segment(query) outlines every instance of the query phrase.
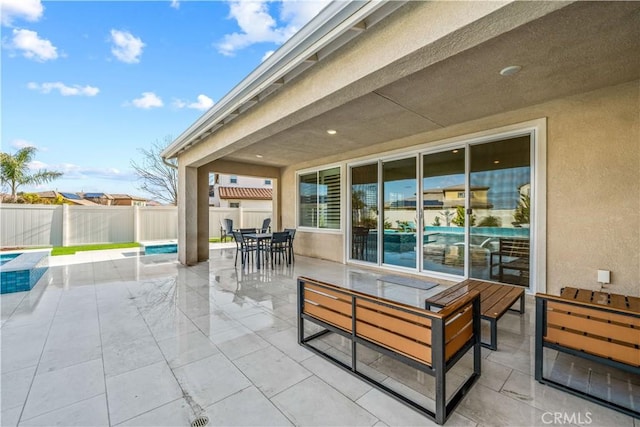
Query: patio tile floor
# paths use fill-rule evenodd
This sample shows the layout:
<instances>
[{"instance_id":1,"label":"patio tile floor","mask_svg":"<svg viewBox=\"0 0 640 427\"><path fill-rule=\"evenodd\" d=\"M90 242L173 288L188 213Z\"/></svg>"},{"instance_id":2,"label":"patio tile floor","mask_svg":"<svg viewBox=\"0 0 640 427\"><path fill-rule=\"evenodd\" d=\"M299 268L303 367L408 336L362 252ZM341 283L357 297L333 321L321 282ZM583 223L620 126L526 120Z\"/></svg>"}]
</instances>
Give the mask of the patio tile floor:
<instances>
[{"instance_id":1,"label":"patio tile floor","mask_svg":"<svg viewBox=\"0 0 640 427\"><path fill-rule=\"evenodd\" d=\"M368 426L435 425L428 419L298 345L296 313L296 278L301 274L329 281L374 274L367 270L299 256L293 266L281 265L261 270L234 268L235 248L212 249L210 261L186 268L177 263L175 254L143 256L125 251L53 258L52 267L31 292L1 295L1 425L122 425L135 426L188 425L196 415L207 414L211 425L313 425ZM534 300L527 296L525 316L509 313L499 323L498 351L483 350L482 376L445 425L549 425L547 412L588 415L593 426L640 427L639 421L535 382L533 375ZM416 393L430 388L429 380L372 352L363 352L363 360L381 380ZM603 392L629 393L636 403L640 394L639 379L626 380L596 369L592 377L609 376L614 387ZM572 381L580 381L581 367L552 352L545 355L558 370L574 369ZM321 343L340 354L339 339ZM405 288L398 295L412 296Z\"/></svg>"}]
</instances>

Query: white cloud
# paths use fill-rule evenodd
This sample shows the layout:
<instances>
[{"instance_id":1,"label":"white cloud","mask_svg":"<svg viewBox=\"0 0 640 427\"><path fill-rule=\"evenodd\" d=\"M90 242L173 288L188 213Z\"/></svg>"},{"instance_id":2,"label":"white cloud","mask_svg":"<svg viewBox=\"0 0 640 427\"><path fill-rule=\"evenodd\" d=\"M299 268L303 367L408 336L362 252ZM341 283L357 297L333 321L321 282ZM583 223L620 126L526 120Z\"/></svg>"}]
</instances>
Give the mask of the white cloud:
<instances>
[{"instance_id":1,"label":"white cloud","mask_svg":"<svg viewBox=\"0 0 640 427\"><path fill-rule=\"evenodd\" d=\"M27 147L34 147L39 150L41 151L45 151L47 150L37 146L36 144L26 140L22 139L15 139L10 143L11 147L19 150L20 149Z\"/></svg>"},{"instance_id":2,"label":"white cloud","mask_svg":"<svg viewBox=\"0 0 640 427\"><path fill-rule=\"evenodd\" d=\"M267 0L251 1L231 0L230 5L230 11L229 18L234 19L240 28L240 32L231 33L224 36L222 41L216 44L218 51L224 55L231 56L236 51L256 43L267 42L280 44L287 40L314 16L327 4L328 0L300 1L282 1L280 17L283 22L281 26L269 12Z\"/></svg>"},{"instance_id":3,"label":"white cloud","mask_svg":"<svg viewBox=\"0 0 640 427\"><path fill-rule=\"evenodd\" d=\"M263 62L271 56L276 51L272 50L270 50L266 52L265 53L261 59L261 62Z\"/></svg>"},{"instance_id":4,"label":"white cloud","mask_svg":"<svg viewBox=\"0 0 640 427\"><path fill-rule=\"evenodd\" d=\"M179 0L171 0L170 8L171 7L175 9L179 9L180 5L180 4Z\"/></svg>"},{"instance_id":5,"label":"white cloud","mask_svg":"<svg viewBox=\"0 0 640 427\"><path fill-rule=\"evenodd\" d=\"M282 21L287 22L290 27L296 32L298 31L324 8L331 0L315 0L311 1L307 0L287 0L282 2L282 6L280 16Z\"/></svg>"},{"instance_id":6,"label":"white cloud","mask_svg":"<svg viewBox=\"0 0 640 427\"><path fill-rule=\"evenodd\" d=\"M135 107L143 109L147 109L161 107L164 105L162 99L152 92L144 92L141 97L133 100L132 103Z\"/></svg>"},{"instance_id":7,"label":"white cloud","mask_svg":"<svg viewBox=\"0 0 640 427\"><path fill-rule=\"evenodd\" d=\"M140 38L136 37L129 32L112 29L111 32L111 41L113 45L111 49L112 54L119 60L126 63L139 63L143 48L145 45Z\"/></svg>"},{"instance_id":8,"label":"white cloud","mask_svg":"<svg viewBox=\"0 0 640 427\"><path fill-rule=\"evenodd\" d=\"M30 22L37 22L42 16L44 8L43 7L40 0L1 0L0 5L0 18L2 25L11 26L14 19L23 19Z\"/></svg>"},{"instance_id":9,"label":"white cloud","mask_svg":"<svg viewBox=\"0 0 640 427\"><path fill-rule=\"evenodd\" d=\"M90 86L82 86L78 85L68 86L61 82L50 82L40 83L31 82L26 86L32 90L36 90L46 94L56 89L63 96L95 96L100 92L99 88Z\"/></svg>"},{"instance_id":10,"label":"white cloud","mask_svg":"<svg viewBox=\"0 0 640 427\"><path fill-rule=\"evenodd\" d=\"M43 62L48 60L52 60L58 57L57 49L49 40L41 39L35 31L23 29L13 29L13 38L11 46L9 47L22 51L22 55L27 58Z\"/></svg>"},{"instance_id":11,"label":"white cloud","mask_svg":"<svg viewBox=\"0 0 640 427\"><path fill-rule=\"evenodd\" d=\"M197 101L191 103L178 99L174 100L173 105L177 108L187 108L200 110L202 111L207 110L214 105L214 101L210 98L203 94L197 95Z\"/></svg>"},{"instance_id":12,"label":"white cloud","mask_svg":"<svg viewBox=\"0 0 640 427\"><path fill-rule=\"evenodd\" d=\"M222 41L217 45L218 51L224 55L233 55L235 51L246 47L252 44L262 42L283 43L291 34L286 33L286 28L278 27L276 21L269 13L266 1L241 1L235 0L230 2L230 13L229 17L236 20L241 32L234 33L225 35Z\"/></svg>"}]
</instances>

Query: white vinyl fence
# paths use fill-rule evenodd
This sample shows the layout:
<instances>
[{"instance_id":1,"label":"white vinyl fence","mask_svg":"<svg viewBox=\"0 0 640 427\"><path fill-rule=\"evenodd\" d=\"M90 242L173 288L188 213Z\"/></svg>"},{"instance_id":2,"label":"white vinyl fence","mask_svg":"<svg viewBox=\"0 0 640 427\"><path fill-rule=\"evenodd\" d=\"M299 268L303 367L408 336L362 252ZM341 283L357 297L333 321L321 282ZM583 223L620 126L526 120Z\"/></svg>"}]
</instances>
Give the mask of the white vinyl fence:
<instances>
[{"instance_id":1,"label":"white vinyl fence","mask_svg":"<svg viewBox=\"0 0 640 427\"><path fill-rule=\"evenodd\" d=\"M173 206L142 207L134 206L94 206L2 204L0 208L0 247L67 246L88 244L138 242L158 240L177 239L177 207ZM259 228L265 218L271 218L271 210L254 208L225 208L209 207L209 237L219 237L222 219L233 219L233 228Z\"/></svg>"}]
</instances>

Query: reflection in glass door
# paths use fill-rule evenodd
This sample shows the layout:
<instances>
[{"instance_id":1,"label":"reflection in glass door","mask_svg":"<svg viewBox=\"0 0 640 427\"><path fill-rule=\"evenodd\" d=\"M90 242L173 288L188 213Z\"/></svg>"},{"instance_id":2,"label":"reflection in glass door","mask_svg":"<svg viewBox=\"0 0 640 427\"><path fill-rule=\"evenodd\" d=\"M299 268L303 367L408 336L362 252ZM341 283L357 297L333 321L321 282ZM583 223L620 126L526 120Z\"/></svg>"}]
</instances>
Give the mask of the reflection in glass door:
<instances>
[{"instance_id":1,"label":"reflection in glass door","mask_svg":"<svg viewBox=\"0 0 640 427\"><path fill-rule=\"evenodd\" d=\"M416 157L385 162L382 166L383 180L383 213L384 233L382 241L383 249L383 264L406 267L415 269L417 264L416 257L416 238L417 228L416 203L417 199L416 195Z\"/></svg>"},{"instance_id":2,"label":"reflection in glass door","mask_svg":"<svg viewBox=\"0 0 640 427\"><path fill-rule=\"evenodd\" d=\"M378 166L377 162L373 164L353 167L351 171L351 259L377 263L378 259L377 253L378 219Z\"/></svg>"},{"instance_id":3,"label":"reflection in glass door","mask_svg":"<svg viewBox=\"0 0 640 427\"><path fill-rule=\"evenodd\" d=\"M529 286L530 256L530 228L531 174L530 143L530 135L470 146L470 193L469 204L473 213L467 216L469 223L469 277Z\"/></svg>"},{"instance_id":4,"label":"reflection in glass door","mask_svg":"<svg viewBox=\"0 0 640 427\"><path fill-rule=\"evenodd\" d=\"M460 148L438 153L423 155L423 211L424 231L422 248L423 252L423 270L464 276L465 258L464 253L465 245L464 209L465 205L465 152L464 148Z\"/></svg>"}]
</instances>

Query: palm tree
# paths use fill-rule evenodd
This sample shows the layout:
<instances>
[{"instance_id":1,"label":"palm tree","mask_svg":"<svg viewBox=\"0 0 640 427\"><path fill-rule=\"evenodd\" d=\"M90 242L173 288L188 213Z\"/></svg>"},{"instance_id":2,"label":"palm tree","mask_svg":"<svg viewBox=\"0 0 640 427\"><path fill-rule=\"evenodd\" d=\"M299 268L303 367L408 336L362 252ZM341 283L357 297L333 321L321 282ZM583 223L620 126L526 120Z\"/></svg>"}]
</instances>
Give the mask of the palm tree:
<instances>
[{"instance_id":1,"label":"palm tree","mask_svg":"<svg viewBox=\"0 0 640 427\"><path fill-rule=\"evenodd\" d=\"M29 163L32 161L37 149L31 146L22 148L12 155L8 153L0 152L0 180L3 185L9 185L11 188L11 196L14 203L17 198L17 188L21 185L37 185L49 182L63 175L63 173L54 171L40 170L33 174L29 174Z\"/></svg>"}]
</instances>

